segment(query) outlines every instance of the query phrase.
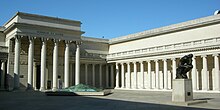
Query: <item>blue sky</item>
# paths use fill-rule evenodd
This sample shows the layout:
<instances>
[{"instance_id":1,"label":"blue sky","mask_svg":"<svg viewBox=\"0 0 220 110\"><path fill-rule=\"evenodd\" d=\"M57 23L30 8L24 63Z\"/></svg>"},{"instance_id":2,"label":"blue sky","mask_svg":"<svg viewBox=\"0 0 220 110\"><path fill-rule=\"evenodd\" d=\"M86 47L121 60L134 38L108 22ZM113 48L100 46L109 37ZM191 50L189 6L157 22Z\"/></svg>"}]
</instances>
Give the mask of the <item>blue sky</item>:
<instances>
[{"instance_id":1,"label":"blue sky","mask_svg":"<svg viewBox=\"0 0 220 110\"><path fill-rule=\"evenodd\" d=\"M213 15L215 10L220 10L220 0L1 0L0 3L1 4L0 11L0 25L2 25L14 15L18 11L29 13L63 18L67 19L78 20L82 22L82 31L87 32L83 35L86 36L100 38L104 37L109 39L142 31L160 27L182 22L194 19Z\"/></svg>"}]
</instances>

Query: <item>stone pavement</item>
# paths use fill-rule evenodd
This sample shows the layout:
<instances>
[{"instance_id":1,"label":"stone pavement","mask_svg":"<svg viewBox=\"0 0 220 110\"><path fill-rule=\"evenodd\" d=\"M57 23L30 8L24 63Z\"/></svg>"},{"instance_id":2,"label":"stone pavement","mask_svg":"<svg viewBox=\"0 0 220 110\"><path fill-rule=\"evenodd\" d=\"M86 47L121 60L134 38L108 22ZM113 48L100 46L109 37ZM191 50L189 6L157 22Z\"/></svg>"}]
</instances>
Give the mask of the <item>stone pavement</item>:
<instances>
[{"instance_id":1,"label":"stone pavement","mask_svg":"<svg viewBox=\"0 0 220 110\"><path fill-rule=\"evenodd\" d=\"M174 109L181 110L195 110L216 109L220 109L220 93L198 93L194 94L194 99L208 100L208 103L200 104L189 106L178 106L174 105L171 101L171 92L150 91L122 90L114 90L114 93L107 96L47 96L41 92L27 91L29 92L20 91L8 92L0 91L0 110L176 110Z\"/></svg>"}]
</instances>

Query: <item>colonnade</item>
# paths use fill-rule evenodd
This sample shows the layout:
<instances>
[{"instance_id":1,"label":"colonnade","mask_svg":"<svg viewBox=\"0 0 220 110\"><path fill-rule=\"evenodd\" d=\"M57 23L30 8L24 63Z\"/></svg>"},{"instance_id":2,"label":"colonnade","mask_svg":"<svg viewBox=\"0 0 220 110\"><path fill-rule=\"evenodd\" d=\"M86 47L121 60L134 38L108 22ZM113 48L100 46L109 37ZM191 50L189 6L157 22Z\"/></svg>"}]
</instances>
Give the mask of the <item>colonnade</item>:
<instances>
[{"instance_id":1,"label":"colonnade","mask_svg":"<svg viewBox=\"0 0 220 110\"><path fill-rule=\"evenodd\" d=\"M20 77L20 55L21 37L23 36L15 36L15 43L14 66L14 89L18 89L20 86L19 75ZM41 57L40 61L41 67L40 89L41 91L45 90L45 82L46 68L47 44L48 38L41 38L42 43L41 48ZM29 35L28 39L29 39L28 58L28 83L27 85L28 89L32 89L33 87L33 72L34 46L34 37L30 37ZM57 85L58 75L57 71L58 67L58 45L60 40L56 39L53 39L54 44L53 55L53 88L51 89L55 90L58 88ZM69 85L69 47L70 43L73 43L71 41L65 40L65 44L64 63L64 87L68 87ZM80 72L80 41L75 41L76 46L76 50L75 69L75 73L76 77L75 78L75 85L79 84L80 80L80 76L79 78Z\"/></svg>"},{"instance_id":2,"label":"colonnade","mask_svg":"<svg viewBox=\"0 0 220 110\"><path fill-rule=\"evenodd\" d=\"M91 85L95 87L97 86L102 88L106 87L104 88L114 88L115 86L115 78L114 65L112 64L100 64L90 63L92 64L88 63L83 64L85 65L85 69L84 67L85 73L85 83L86 85L90 85L89 83L89 79L90 77L91 79L92 84ZM92 68L92 73L91 73L92 75L93 76L89 77L88 72L89 74L89 70L88 68L89 64ZM105 80L103 80L103 68L105 65L105 69L106 67L104 74L105 72ZM98 65L98 73L96 73L95 68L96 65ZM98 76L98 79L96 79L97 77L95 76ZM103 82L105 82L105 86L104 84ZM110 71L109 69L110 67ZM98 86L97 84L98 82Z\"/></svg>"},{"instance_id":3,"label":"colonnade","mask_svg":"<svg viewBox=\"0 0 220 110\"><path fill-rule=\"evenodd\" d=\"M158 89L167 90L172 89L172 79L175 79L176 75L177 61L179 58L159 59L150 59L139 61L128 61L116 62L116 88L138 89ZM193 89L193 90L214 91L220 91L220 83L219 62L219 56L218 52L213 54L205 55L195 55L193 58L192 65L193 63L193 69L189 72L187 73L190 79L192 79ZM213 61L213 67L212 71L208 70L208 61L207 56L211 57ZM200 65L202 66L201 71L199 71L197 65L200 62L195 58L199 58L202 60ZM130 67L133 66L133 68ZM168 63L169 60L169 65Z\"/></svg>"}]
</instances>

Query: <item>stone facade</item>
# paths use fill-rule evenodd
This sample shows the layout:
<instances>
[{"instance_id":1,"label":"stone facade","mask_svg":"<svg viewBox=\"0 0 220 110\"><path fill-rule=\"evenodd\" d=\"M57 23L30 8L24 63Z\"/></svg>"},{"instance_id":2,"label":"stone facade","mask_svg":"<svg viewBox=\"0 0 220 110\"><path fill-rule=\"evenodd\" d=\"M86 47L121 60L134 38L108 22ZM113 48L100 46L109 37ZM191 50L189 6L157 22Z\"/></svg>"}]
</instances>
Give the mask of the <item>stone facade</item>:
<instances>
[{"instance_id":1,"label":"stone facade","mask_svg":"<svg viewBox=\"0 0 220 110\"><path fill-rule=\"evenodd\" d=\"M179 59L183 56L190 53L194 54L193 62L194 68L188 74L193 83L193 91L220 92L219 54L220 46L220 15L216 15L159 28L111 39L110 40L87 37L82 36L81 26L81 22L59 18L37 15L18 12L0 29L0 52L4 51L5 56L2 64L5 72L3 77L1 77L1 86L10 90L17 89L34 89L43 91L47 89L57 90L60 82L62 82L62 87L67 87L81 83L104 88L129 89L158 90L166 91L172 89L172 81L175 77L176 69ZM3 60L3 53L0 56Z\"/></svg>"}]
</instances>

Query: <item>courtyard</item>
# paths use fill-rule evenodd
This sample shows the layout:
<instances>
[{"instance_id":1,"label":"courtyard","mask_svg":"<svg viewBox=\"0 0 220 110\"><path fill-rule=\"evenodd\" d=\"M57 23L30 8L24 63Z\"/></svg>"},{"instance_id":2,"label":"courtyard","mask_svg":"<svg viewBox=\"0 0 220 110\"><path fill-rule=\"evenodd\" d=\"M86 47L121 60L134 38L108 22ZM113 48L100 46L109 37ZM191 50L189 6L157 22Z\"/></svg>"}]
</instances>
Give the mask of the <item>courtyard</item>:
<instances>
[{"instance_id":1,"label":"courtyard","mask_svg":"<svg viewBox=\"0 0 220 110\"><path fill-rule=\"evenodd\" d=\"M157 91L151 91L129 90L113 90L113 94L105 96L46 96L43 92L29 91L16 91L10 92L4 91L0 91L0 110L159 110L157 109L164 110L176 110L174 109L183 110L187 109L191 110L219 109L220 107L220 93L194 93L194 99L201 100L208 100L208 103L199 104L187 106L180 106L174 105L171 101L171 95L172 95L170 91L165 92Z\"/></svg>"}]
</instances>

